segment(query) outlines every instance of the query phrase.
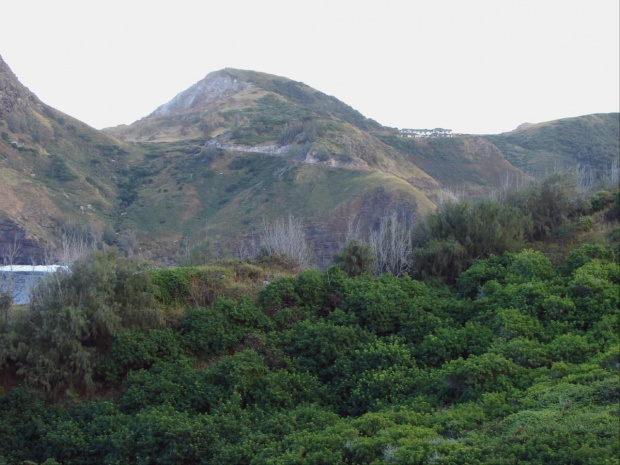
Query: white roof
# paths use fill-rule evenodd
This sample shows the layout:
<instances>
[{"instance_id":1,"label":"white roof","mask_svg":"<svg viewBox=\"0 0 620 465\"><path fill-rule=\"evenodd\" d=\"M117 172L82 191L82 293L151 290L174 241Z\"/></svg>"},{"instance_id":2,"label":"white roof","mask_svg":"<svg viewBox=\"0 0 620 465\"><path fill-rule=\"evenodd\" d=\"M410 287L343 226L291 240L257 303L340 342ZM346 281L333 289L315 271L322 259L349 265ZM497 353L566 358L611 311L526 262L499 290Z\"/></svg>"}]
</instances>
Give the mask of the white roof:
<instances>
[{"instance_id":1,"label":"white roof","mask_svg":"<svg viewBox=\"0 0 620 465\"><path fill-rule=\"evenodd\" d=\"M55 272L61 269L65 270L69 268L67 266L59 265L9 265L7 266L0 266L0 272L27 272L48 273Z\"/></svg>"}]
</instances>

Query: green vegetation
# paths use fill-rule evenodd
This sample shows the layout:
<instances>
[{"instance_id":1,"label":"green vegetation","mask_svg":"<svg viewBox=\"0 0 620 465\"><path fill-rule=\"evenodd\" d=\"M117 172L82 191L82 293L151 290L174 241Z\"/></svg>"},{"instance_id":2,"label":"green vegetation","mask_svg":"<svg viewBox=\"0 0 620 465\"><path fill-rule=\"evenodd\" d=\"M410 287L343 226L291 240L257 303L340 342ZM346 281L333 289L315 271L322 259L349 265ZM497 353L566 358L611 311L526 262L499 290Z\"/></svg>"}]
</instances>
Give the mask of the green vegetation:
<instances>
[{"instance_id":1,"label":"green vegetation","mask_svg":"<svg viewBox=\"0 0 620 465\"><path fill-rule=\"evenodd\" d=\"M350 239L345 244L334 256L333 260L335 265L344 271L348 276L352 277L359 276L364 273L371 271L371 267L375 260L371 246L360 242L354 239Z\"/></svg>"},{"instance_id":2,"label":"green vegetation","mask_svg":"<svg viewBox=\"0 0 620 465\"><path fill-rule=\"evenodd\" d=\"M579 164L590 167L595 170L595 177L601 179L608 176L607 172L612 162L617 159L620 148L620 113L610 113L563 119L551 122L527 126L508 133L484 137L500 149L507 160L517 167L532 172L543 172L560 167L573 169Z\"/></svg>"},{"instance_id":3,"label":"green vegetation","mask_svg":"<svg viewBox=\"0 0 620 465\"><path fill-rule=\"evenodd\" d=\"M366 118L360 113L336 98L315 90L305 84L279 77L257 72L232 69L227 69L223 72L235 78L255 84L261 88L278 94L295 104L309 108L319 116L340 119L356 126L364 130L377 130L382 128L380 124L370 119Z\"/></svg>"},{"instance_id":4,"label":"green vegetation","mask_svg":"<svg viewBox=\"0 0 620 465\"><path fill-rule=\"evenodd\" d=\"M429 464L614 463L619 455L620 269L618 262L620 193L604 190L586 195L581 187L609 188L597 179L618 154L618 115L601 115L540 125L499 136L410 141L386 134L391 132L337 100L300 83L259 73L225 70L232 77L256 85L208 108L155 121L145 118L124 140L159 141L135 146L112 139L46 107L41 114L26 106L10 113L0 139L3 183L27 186L17 196L33 216L48 198L62 214L81 206L106 245L36 287L29 306L11 307L7 292L0 300L0 463L90 464ZM293 274L297 262L277 252L248 261L219 260L218 237L237 237L266 220L293 215L311 224L311 234L345 233L347 218L360 211L375 227L367 243L350 240L334 257L335 266ZM503 158L502 153L519 168L532 170L577 162L596 170L593 181L556 175L511 192L502 180L528 178ZM183 255L185 267L161 268L107 249L114 243L128 252L138 247L131 229L144 244ZM446 202L434 213L428 195L438 195L440 187L452 186L478 196L497 188L497 200ZM220 144L288 143L293 149L280 157L219 149L204 139L216 137ZM317 161L354 162L357 170L296 163L311 152ZM28 221L46 225L44 214Z\"/></svg>"},{"instance_id":5,"label":"green vegetation","mask_svg":"<svg viewBox=\"0 0 620 465\"><path fill-rule=\"evenodd\" d=\"M51 162L46 174L49 178L57 180L63 182L72 181L78 178L76 175L72 173L66 164L63 159L58 156L54 156L51 158Z\"/></svg>"},{"instance_id":6,"label":"green vegetation","mask_svg":"<svg viewBox=\"0 0 620 465\"><path fill-rule=\"evenodd\" d=\"M488 200L474 203L463 201L445 204L435 213L429 214L418 230L417 235L414 241L418 247L415 251L414 265L418 272L424 276L442 276L452 280L476 260L494 254L500 254L506 251L512 252L520 250L524 246L525 240L532 227L532 222L529 216L512 207L505 206L493 201Z\"/></svg>"},{"instance_id":7,"label":"green vegetation","mask_svg":"<svg viewBox=\"0 0 620 465\"><path fill-rule=\"evenodd\" d=\"M427 220L422 235L459 243L468 255L458 274L434 275L454 284L432 279L423 282L387 274L375 278L364 272L370 261L369 246L350 240L337 256L338 266L287 276L261 262L222 262L205 266L146 270L139 264L101 251L74 265L70 273L54 276L35 292L33 304L0 324L1 379L12 379L0 399L0 460L9 463L76 463L317 464L444 463L449 464L612 463L619 454L620 267L613 249L588 243L573 250L556 266L540 251L514 249L534 230L524 218L542 209L530 204L528 213L496 203L451 204ZM611 209L607 194L592 196L589 211L601 216ZM530 226L514 235L515 225L507 216Z\"/></svg>"}]
</instances>

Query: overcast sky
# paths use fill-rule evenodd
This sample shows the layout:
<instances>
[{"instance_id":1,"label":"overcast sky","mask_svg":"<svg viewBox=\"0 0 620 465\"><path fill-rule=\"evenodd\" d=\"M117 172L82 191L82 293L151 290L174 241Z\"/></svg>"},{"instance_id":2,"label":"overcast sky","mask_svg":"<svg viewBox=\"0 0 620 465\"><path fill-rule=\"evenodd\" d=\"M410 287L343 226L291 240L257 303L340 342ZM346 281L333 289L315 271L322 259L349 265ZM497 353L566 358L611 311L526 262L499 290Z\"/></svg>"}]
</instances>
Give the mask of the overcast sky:
<instances>
[{"instance_id":1,"label":"overcast sky","mask_svg":"<svg viewBox=\"0 0 620 465\"><path fill-rule=\"evenodd\" d=\"M399 0L304 0L168 0L0 0L0 54L25 86L46 103L97 128L130 123L146 115L212 71L229 67L267 72L300 81L341 100L385 126L416 128L443 127L466 133L496 133L510 131L523 122L536 122L594 113L620 111L619 0Z\"/></svg>"}]
</instances>

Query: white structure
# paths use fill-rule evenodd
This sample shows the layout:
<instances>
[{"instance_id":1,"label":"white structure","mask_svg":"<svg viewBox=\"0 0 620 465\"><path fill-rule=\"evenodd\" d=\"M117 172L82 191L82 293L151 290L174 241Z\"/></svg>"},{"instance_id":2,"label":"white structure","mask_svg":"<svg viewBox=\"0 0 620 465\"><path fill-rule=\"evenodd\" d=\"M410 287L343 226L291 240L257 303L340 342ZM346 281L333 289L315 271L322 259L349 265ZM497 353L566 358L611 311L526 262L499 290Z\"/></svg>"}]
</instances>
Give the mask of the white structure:
<instances>
[{"instance_id":1,"label":"white structure","mask_svg":"<svg viewBox=\"0 0 620 465\"><path fill-rule=\"evenodd\" d=\"M0 266L0 273L5 272L30 273L52 273L61 270L66 270L69 268L67 266L59 265L9 265L7 266Z\"/></svg>"},{"instance_id":2,"label":"white structure","mask_svg":"<svg viewBox=\"0 0 620 465\"><path fill-rule=\"evenodd\" d=\"M451 129L436 128L434 129L400 129L398 134L400 137L415 138L421 138L444 137L452 137L453 135Z\"/></svg>"},{"instance_id":3,"label":"white structure","mask_svg":"<svg viewBox=\"0 0 620 465\"><path fill-rule=\"evenodd\" d=\"M47 274L70 269L66 266L60 265L10 265L8 266L0 266L0 289L11 292L14 304L24 304L28 303L30 290L44 276Z\"/></svg>"}]
</instances>

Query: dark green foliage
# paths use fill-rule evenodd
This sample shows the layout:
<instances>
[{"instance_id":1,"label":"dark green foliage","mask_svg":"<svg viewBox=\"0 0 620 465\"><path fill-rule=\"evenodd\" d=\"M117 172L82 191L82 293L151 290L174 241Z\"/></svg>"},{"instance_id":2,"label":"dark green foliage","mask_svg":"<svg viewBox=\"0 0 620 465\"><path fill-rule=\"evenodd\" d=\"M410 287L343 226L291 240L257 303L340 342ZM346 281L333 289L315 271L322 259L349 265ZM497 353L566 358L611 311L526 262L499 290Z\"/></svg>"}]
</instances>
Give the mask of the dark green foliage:
<instances>
[{"instance_id":1,"label":"dark green foliage","mask_svg":"<svg viewBox=\"0 0 620 465\"><path fill-rule=\"evenodd\" d=\"M569 175L556 174L539 181L535 181L522 190L509 192L506 199L506 204L520 210L523 215L529 215L532 220L532 228L528 233L528 238L535 240L547 239L559 231L559 227L568 220L577 216L587 210L587 206L582 194L578 191L575 178Z\"/></svg>"},{"instance_id":2,"label":"dark green foliage","mask_svg":"<svg viewBox=\"0 0 620 465\"><path fill-rule=\"evenodd\" d=\"M113 227L111 226L107 226L104 231L102 236L102 240L107 244L109 245L113 245L116 240L116 233Z\"/></svg>"},{"instance_id":3,"label":"dark green foliage","mask_svg":"<svg viewBox=\"0 0 620 465\"><path fill-rule=\"evenodd\" d=\"M124 330L117 333L110 348L99 365L99 372L105 376L107 382L112 384L116 383L131 370L147 369L155 363L162 362L173 362L188 356L188 352L183 346L182 340L178 333L167 327L166 329L153 329L148 331L130 330Z\"/></svg>"},{"instance_id":4,"label":"dark green foliage","mask_svg":"<svg viewBox=\"0 0 620 465\"><path fill-rule=\"evenodd\" d=\"M177 411L169 405L164 405L143 410L130 417L127 424L113 435L111 439L111 446L106 455L108 463L161 464L199 463L204 456L208 456L210 443L214 440L216 433L207 418Z\"/></svg>"},{"instance_id":5,"label":"dark green foliage","mask_svg":"<svg viewBox=\"0 0 620 465\"><path fill-rule=\"evenodd\" d=\"M414 243L418 246L414 251L413 269L423 276L441 276L453 280L477 260L495 254L518 251L523 247L526 236L530 233L531 221L527 212L523 213L515 208L504 206L496 202L488 200L474 203L466 201L447 203L435 213L429 214L419 228Z\"/></svg>"},{"instance_id":6,"label":"dark green foliage","mask_svg":"<svg viewBox=\"0 0 620 465\"><path fill-rule=\"evenodd\" d=\"M336 324L330 321L317 321L305 320L296 324L289 330L280 334L278 338L278 344L300 369L318 375L323 382L327 382L335 375L334 362L340 358L346 358L361 344L370 340L372 336L357 326Z\"/></svg>"},{"instance_id":7,"label":"dark green foliage","mask_svg":"<svg viewBox=\"0 0 620 465\"><path fill-rule=\"evenodd\" d=\"M93 378L98 349L107 347L116 331L132 327L144 329L163 325L163 312L156 304L155 297L158 291L146 274L140 272L140 263L118 257L115 253L93 252L92 254L76 262L69 272L58 272L41 281L31 294L30 306L15 323L16 338L6 350L29 386L42 388L51 396L61 395L66 389L79 388L90 390L94 388Z\"/></svg>"},{"instance_id":8,"label":"dark green foliage","mask_svg":"<svg viewBox=\"0 0 620 465\"><path fill-rule=\"evenodd\" d=\"M572 273L587 263L593 260L603 260L609 262L613 261L615 257L613 251L609 250L598 244L586 244L573 251L572 251L566 259L566 271Z\"/></svg>"},{"instance_id":9,"label":"dark green foliage","mask_svg":"<svg viewBox=\"0 0 620 465\"><path fill-rule=\"evenodd\" d=\"M494 280L503 282L507 273L506 264L507 266L507 256L500 257L492 255L486 260L481 260L477 262L471 267L460 275L457 282L457 287L461 296L465 297L474 298L478 295L483 285L489 281Z\"/></svg>"},{"instance_id":10,"label":"dark green foliage","mask_svg":"<svg viewBox=\"0 0 620 465\"><path fill-rule=\"evenodd\" d=\"M438 328L431 334L426 335L420 344L416 345L414 354L421 365L432 367L437 367L448 361L459 358L467 358L470 354L475 355L480 355L486 352L489 348L493 339L493 334L492 330L478 323L467 322L463 328Z\"/></svg>"},{"instance_id":11,"label":"dark green foliage","mask_svg":"<svg viewBox=\"0 0 620 465\"><path fill-rule=\"evenodd\" d=\"M348 290L347 295L341 306L343 310L354 313L363 327L379 335L387 335L399 332L401 325L413 318L417 310L410 300L414 296L408 294L406 286L401 285L409 278L400 279L388 274L375 279L365 275L352 284L352 288Z\"/></svg>"},{"instance_id":12,"label":"dark green foliage","mask_svg":"<svg viewBox=\"0 0 620 465\"><path fill-rule=\"evenodd\" d=\"M620 221L620 188L615 193L613 199L612 205L606 213L606 218L611 221Z\"/></svg>"},{"instance_id":13,"label":"dark green foliage","mask_svg":"<svg viewBox=\"0 0 620 465\"><path fill-rule=\"evenodd\" d=\"M597 212L602 210L612 204L614 198L612 193L608 191L600 191L591 195L590 198L591 212Z\"/></svg>"},{"instance_id":14,"label":"dark green foliage","mask_svg":"<svg viewBox=\"0 0 620 465\"><path fill-rule=\"evenodd\" d=\"M73 174L63 159L55 155L51 157L51 163L45 174L50 178L63 182L68 182L77 179L77 175Z\"/></svg>"},{"instance_id":15,"label":"dark green foliage","mask_svg":"<svg viewBox=\"0 0 620 465\"><path fill-rule=\"evenodd\" d=\"M441 399L448 402L473 400L478 398L485 392L506 392L521 386L526 381L524 369L513 362L500 355L491 353L486 353L480 356L473 355L465 360L461 358L448 362L438 371L438 380L440 384L438 388L438 394Z\"/></svg>"},{"instance_id":16,"label":"dark green foliage","mask_svg":"<svg viewBox=\"0 0 620 465\"><path fill-rule=\"evenodd\" d=\"M341 357L337 360L334 370L335 375L331 383L336 394L341 400L343 411L352 415L356 415L401 401L414 392L417 384L417 366L410 347L397 339L390 340L385 342L379 339L362 345L346 357Z\"/></svg>"},{"instance_id":17,"label":"dark green foliage","mask_svg":"<svg viewBox=\"0 0 620 465\"><path fill-rule=\"evenodd\" d=\"M159 290L158 300L166 306L183 305L189 304L207 306L213 303L217 297L222 295L226 286L234 272L231 268L213 265L201 267L181 267L152 270L147 273Z\"/></svg>"},{"instance_id":18,"label":"dark green foliage","mask_svg":"<svg viewBox=\"0 0 620 465\"><path fill-rule=\"evenodd\" d=\"M294 307L302 304L301 300L295 289L296 278L278 278L271 283L265 290L260 293L259 300L260 304L271 314L288 307Z\"/></svg>"},{"instance_id":19,"label":"dark green foliage","mask_svg":"<svg viewBox=\"0 0 620 465\"><path fill-rule=\"evenodd\" d=\"M374 257L370 245L362 243L356 240L351 239L334 255L333 260L334 264L343 270L348 276L352 277L359 276L365 272L370 272L372 265L374 262Z\"/></svg>"},{"instance_id":20,"label":"dark green foliage","mask_svg":"<svg viewBox=\"0 0 620 465\"><path fill-rule=\"evenodd\" d=\"M212 306L205 308L188 309L181 327L183 336L190 349L204 356L220 354L232 349L250 334L271 329L273 323L247 298L243 297L236 300L220 298L216 300Z\"/></svg>"},{"instance_id":21,"label":"dark green foliage","mask_svg":"<svg viewBox=\"0 0 620 465\"><path fill-rule=\"evenodd\" d=\"M66 360L86 361L106 378L105 400L86 401L72 394L61 404L43 405L37 394L15 388L0 397L0 463L87 463L314 464L443 463L450 464L613 463L620 452L618 421L620 345L620 269L607 249L585 245L572 253L565 266L555 268L543 254L529 250L481 259L459 277L455 288L436 280L423 282L391 276L351 278L334 266L322 272L310 270L295 277L276 279L263 290L257 303L247 297L215 300L209 307L188 307L180 326L161 329L122 328L122 322L64 350ZM201 269L179 268L148 273L161 286L167 302L188 304L197 273L216 272L218 267ZM5 375L15 374L17 360L12 358L19 338L10 324L0 335ZM79 268L103 280L98 267L127 281L140 274L122 275L100 257L97 266ZM91 283L90 289L105 297L105 285ZM256 269L237 267L236 276L256 273ZM126 303L133 301L122 292L114 298ZM35 325L33 342L44 333ZM83 293L81 303L89 305L89 293Z\"/></svg>"}]
</instances>

